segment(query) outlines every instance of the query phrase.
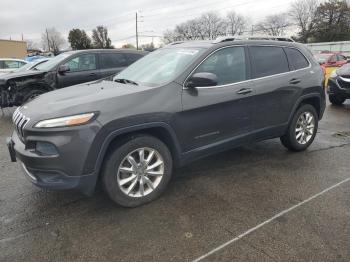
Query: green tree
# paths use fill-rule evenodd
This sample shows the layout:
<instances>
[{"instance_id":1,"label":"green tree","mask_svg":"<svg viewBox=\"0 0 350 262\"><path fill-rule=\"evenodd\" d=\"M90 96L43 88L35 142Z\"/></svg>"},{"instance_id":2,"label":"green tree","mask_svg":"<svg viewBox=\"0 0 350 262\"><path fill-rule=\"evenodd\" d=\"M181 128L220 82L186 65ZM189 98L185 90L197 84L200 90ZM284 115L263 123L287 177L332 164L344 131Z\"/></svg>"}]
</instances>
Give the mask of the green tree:
<instances>
[{"instance_id":1,"label":"green tree","mask_svg":"<svg viewBox=\"0 0 350 262\"><path fill-rule=\"evenodd\" d=\"M95 30L94 28L92 34L93 44L94 48L109 49L114 48L112 44L111 45L111 40L108 36L108 30L106 27L102 26L97 26Z\"/></svg>"},{"instance_id":2,"label":"green tree","mask_svg":"<svg viewBox=\"0 0 350 262\"><path fill-rule=\"evenodd\" d=\"M92 48L91 41L90 37L88 36L84 30L76 29L71 29L68 36L68 40L73 50L89 49Z\"/></svg>"},{"instance_id":3,"label":"green tree","mask_svg":"<svg viewBox=\"0 0 350 262\"><path fill-rule=\"evenodd\" d=\"M350 40L350 27L349 29L350 21L350 8L346 0L330 0L319 5L317 9L316 16L316 22L314 30L314 41L319 42L339 41L346 40Z\"/></svg>"}]
</instances>

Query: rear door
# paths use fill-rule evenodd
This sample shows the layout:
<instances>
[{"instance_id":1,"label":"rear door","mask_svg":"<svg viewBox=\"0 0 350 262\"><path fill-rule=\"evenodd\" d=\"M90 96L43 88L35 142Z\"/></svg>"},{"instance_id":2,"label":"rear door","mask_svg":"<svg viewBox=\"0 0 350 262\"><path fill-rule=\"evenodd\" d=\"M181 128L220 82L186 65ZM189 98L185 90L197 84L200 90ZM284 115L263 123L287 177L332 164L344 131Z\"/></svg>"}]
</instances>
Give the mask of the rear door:
<instances>
[{"instance_id":1,"label":"rear door","mask_svg":"<svg viewBox=\"0 0 350 262\"><path fill-rule=\"evenodd\" d=\"M127 56L123 53L110 52L104 52L99 54L99 58L101 69L101 73L102 77L107 77L115 74L118 73L128 66Z\"/></svg>"},{"instance_id":2,"label":"rear door","mask_svg":"<svg viewBox=\"0 0 350 262\"><path fill-rule=\"evenodd\" d=\"M255 92L256 111L254 115L254 128L256 131L267 132L267 134L272 135L269 130L275 128L277 132L279 128L287 122L292 108L298 95L299 89L297 85L300 83L300 79L295 75L290 73L291 68L289 66L287 56L283 48L279 46L257 45L248 46L251 60L253 81Z\"/></svg>"},{"instance_id":3,"label":"rear door","mask_svg":"<svg viewBox=\"0 0 350 262\"><path fill-rule=\"evenodd\" d=\"M183 111L181 114L181 130L184 143L183 147L188 151L194 148L205 146L221 141L229 141L234 137L248 134L252 129L252 120L255 106L253 101L254 95L251 82L249 80L249 64L245 46L229 46L218 50L213 53L204 60L191 75L203 72L215 74L218 78L218 85L209 87L185 88L182 95Z\"/></svg>"},{"instance_id":4,"label":"rear door","mask_svg":"<svg viewBox=\"0 0 350 262\"><path fill-rule=\"evenodd\" d=\"M63 64L68 66L70 70L66 73L62 74L57 73L58 85L60 88L78 84L95 80L102 78L98 67L97 54L93 53L82 53L84 54L79 54L73 57Z\"/></svg>"}]
</instances>

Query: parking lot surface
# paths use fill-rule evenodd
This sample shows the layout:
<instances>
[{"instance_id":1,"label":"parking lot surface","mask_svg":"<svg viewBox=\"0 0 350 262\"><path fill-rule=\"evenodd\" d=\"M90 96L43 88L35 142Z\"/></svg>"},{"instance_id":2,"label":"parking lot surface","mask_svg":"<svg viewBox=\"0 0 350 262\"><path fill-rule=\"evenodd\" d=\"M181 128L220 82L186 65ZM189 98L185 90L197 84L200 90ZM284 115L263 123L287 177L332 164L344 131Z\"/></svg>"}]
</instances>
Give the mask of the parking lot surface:
<instances>
[{"instance_id":1,"label":"parking lot surface","mask_svg":"<svg viewBox=\"0 0 350 262\"><path fill-rule=\"evenodd\" d=\"M161 198L147 205L132 209L121 208L112 203L104 193L99 191L92 197L86 197L74 192L47 192L36 187L27 181L18 164L10 163L4 140L11 134L11 111L5 111L5 116L0 117L0 261L192 261L199 258L204 261L349 261L350 257L350 134L350 102L341 107L327 106L324 118L320 123L319 132L313 144L306 152L290 153L275 139L232 150L203 159L176 171L173 179L165 193Z\"/></svg>"}]
</instances>

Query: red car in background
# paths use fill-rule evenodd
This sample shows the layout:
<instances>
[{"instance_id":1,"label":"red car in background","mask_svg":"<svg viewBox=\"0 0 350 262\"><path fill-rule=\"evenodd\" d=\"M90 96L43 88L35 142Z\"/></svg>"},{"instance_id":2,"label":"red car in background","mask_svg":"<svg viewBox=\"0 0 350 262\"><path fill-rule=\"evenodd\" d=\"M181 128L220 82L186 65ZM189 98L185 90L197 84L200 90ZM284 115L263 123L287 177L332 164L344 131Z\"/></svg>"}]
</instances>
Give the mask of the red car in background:
<instances>
[{"instance_id":1,"label":"red car in background","mask_svg":"<svg viewBox=\"0 0 350 262\"><path fill-rule=\"evenodd\" d=\"M345 64L348 63L348 58L344 54L331 52L326 52L328 53L322 53L316 54L314 55L319 64L324 68L329 67L340 67Z\"/></svg>"}]
</instances>

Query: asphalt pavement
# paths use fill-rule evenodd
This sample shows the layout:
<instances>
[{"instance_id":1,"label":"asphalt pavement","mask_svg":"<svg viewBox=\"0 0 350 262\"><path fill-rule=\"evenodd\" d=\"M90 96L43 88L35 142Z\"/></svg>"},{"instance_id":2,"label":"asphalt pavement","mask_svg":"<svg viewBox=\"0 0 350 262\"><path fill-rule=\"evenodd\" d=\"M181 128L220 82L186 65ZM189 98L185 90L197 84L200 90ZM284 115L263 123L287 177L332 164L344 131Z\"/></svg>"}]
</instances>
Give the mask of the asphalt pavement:
<instances>
[{"instance_id":1,"label":"asphalt pavement","mask_svg":"<svg viewBox=\"0 0 350 262\"><path fill-rule=\"evenodd\" d=\"M0 233L0 261L213 261L350 261L350 101L342 107L327 106L324 118L320 123L319 132L312 146L306 152L290 153L275 139L228 151L203 159L177 170L165 194L159 199L147 205L132 209L116 206L101 190L90 198L74 192L48 192L33 186L25 177L18 163L11 163L4 141L12 132L11 119L11 110L5 110L5 116L0 117Z\"/></svg>"}]
</instances>

